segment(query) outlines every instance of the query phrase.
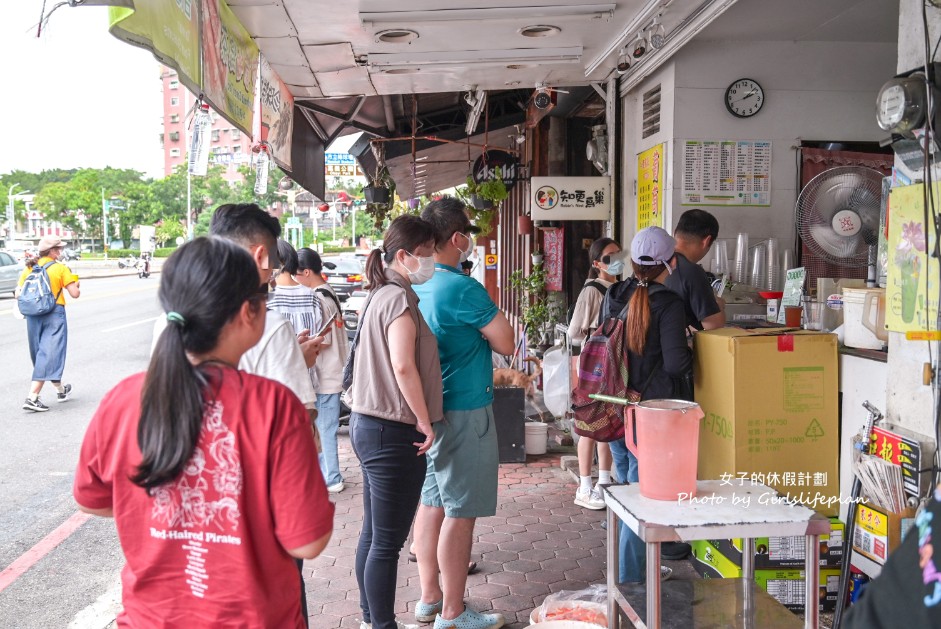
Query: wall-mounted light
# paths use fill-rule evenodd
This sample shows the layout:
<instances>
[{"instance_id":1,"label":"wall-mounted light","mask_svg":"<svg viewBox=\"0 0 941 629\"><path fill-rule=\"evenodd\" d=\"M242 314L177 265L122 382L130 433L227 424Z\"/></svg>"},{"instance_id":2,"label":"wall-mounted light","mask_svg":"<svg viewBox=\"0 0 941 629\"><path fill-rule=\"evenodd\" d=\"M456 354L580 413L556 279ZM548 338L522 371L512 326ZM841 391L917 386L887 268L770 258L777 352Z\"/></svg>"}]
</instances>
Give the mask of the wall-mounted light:
<instances>
[{"instance_id":1,"label":"wall-mounted light","mask_svg":"<svg viewBox=\"0 0 941 629\"><path fill-rule=\"evenodd\" d=\"M643 35L643 31L638 31L636 40L634 42L632 47L633 51L632 54L635 59L642 57L645 53L647 49L647 43Z\"/></svg>"},{"instance_id":2,"label":"wall-mounted light","mask_svg":"<svg viewBox=\"0 0 941 629\"><path fill-rule=\"evenodd\" d=\"M620 49L616 67L618 74L623 74L628 71L631 65L631 57L627 53L627 49Z\"/></svg>"},{"instance_id":3,"label":"wall-mounted light","mask_svg":"<svg viewBox=\"0 0 941 629\"><path fill-rule=\"evenodd\" d=\"M653 20L647 31L647 38L652 48L658 50L662 48L665 42L665 29L661 21L661 16L657 15Z\"/></svg>"}]
</instances>

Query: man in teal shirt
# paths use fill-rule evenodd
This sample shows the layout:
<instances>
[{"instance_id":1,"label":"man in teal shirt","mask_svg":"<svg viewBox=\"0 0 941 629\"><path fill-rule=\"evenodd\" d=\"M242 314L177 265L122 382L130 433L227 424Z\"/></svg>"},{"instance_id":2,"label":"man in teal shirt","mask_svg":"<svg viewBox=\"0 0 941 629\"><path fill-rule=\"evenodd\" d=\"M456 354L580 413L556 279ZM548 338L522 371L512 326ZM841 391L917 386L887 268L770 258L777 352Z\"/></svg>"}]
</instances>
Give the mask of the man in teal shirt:
<instances>
[{"instance_id":1,"label":"man in teal shirt","mask_svg":"<svg viewBox=\"0 0 941 629\"><path fill-rule=\"evenodd\" d=\"M421 217L436 227L436 273L430 281L414 287L420 298L419 309L437 338L443 378L445 420L435 425L436 439L427 454L428 470L415 526L415 546L423 595L415 608L416 620L435 623L435 629L456 626L465 629L496 629L505 623L501 614L482 614L464 605L463 599L476 518L491 516L496 512L498 456L497 438L492 409L493 394L492 353L511 354L514 349L514 332L481 283L463 273L460 266L475 249L471 234L480 231L470 223L463 202L448 196L428 204Z\"/></svg>"}]
</instances>

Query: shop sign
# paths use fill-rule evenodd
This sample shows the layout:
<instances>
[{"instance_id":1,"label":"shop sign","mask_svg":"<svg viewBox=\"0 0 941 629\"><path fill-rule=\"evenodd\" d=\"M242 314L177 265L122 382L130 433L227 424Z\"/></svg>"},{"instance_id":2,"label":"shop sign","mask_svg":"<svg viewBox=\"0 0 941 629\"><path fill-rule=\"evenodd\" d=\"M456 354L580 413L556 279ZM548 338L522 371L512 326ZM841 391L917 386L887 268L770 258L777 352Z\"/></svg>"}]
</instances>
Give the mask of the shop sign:
<instances>
[{"instance_id":1,"label":"shop sign","mask_svg":"<svg viewBox=\"0 0 941 629\"><path fill-rule=\"evenodd\" d=\"M350 153L330 152L325 152L325 165L349 165L351 166L357 164L354 158Z\"/></svg>"},{"instance_id":2,"label":"shop sign","mask_svg":"<svg viewBox=\"0 0 941 629\"><path fill-rule=\"evenodd\" d=\"M664 176L665 152L666 143L661 143L637 155L637 216L636 227L637 231L652 226L664 227L663 207L666 189Z\"/></svg>"},{"instance_id":3,"label":"shop sign","mask_svg":"<svg viewBox=\"0 0 941 629\"><path fill-rule=\"evenodd\" d=\"M610 176L599 176L597 177L532 177L531 182L530 212L533 220L549 221L554 220L610 220L611 209Z\"/></svg>"},{"instance_id":4,"label":"shop sign","mask_svg":"<svg viewBox=\"0 0 941 629\"><path fill-rule=\"evenodd\" d=\"M210 105L244 132L252 133L254 111L255 89L258 72L259 49L224 0L202 0L202 91Z\"/></svg>"},{"instance_id":5,"label":"shop sign","mask_svg":"<svg viewBox=\"0 0 941 629\"><path fill-rule=\"evenodd\" d=\"M335 164L327 163L325 166L325 173L327 176L344 177L364 177L364 173L360 168L358 164Z\"/></svg>"},{"instance_id":6,"label":"shop sign","mask_svg":"<svg viewBox=\"0 0 941 629\"><path fill-rule=\"evenodd\" d=\"M474 182L479 183L495 179L498 167L503 181L508 190L513 188L519 176L520 165L517 159L513 154L498 150L489 150L482 154L474 163L473 172Z\"/></svg>"},{"instance_id":7,"label":"shop sign","mask_svg":"<svg viewBox=\"0 0 941 629\"><path fill-rule=\"evenodd\" d=\"M283 168L291 171L291 151L293 132L293 120L294 98L280 77L274 72L266 58L260 54L259 92L260 108L260 134L256 135L263 142L267 142L270 148L272 157Z\"/></svg>"},{"instance_id":8,"label":"shop sign","mask_svg":"<svg viewBox=\"0 0 941 629\"><path fill-rule=\"evenodd\" d=\"M497 254L487 254L485 257L485 270L497 270L498 257Z\"/></svg>"},{"instance_id":9,"label":"shop sign","mask_svg":"<svg viewBox=\"0 0 941 629\"><path fill-rule=\"evenodd\" d=\"M176 69L182 83L192 91L198 93L201 82L200 66L199 21L199 0L151 0L144 2L135 2L133 8L119 7L109 7L109 30L112 35L128 43L148 50L165 65Z\"/></svg>"}]
</instances>

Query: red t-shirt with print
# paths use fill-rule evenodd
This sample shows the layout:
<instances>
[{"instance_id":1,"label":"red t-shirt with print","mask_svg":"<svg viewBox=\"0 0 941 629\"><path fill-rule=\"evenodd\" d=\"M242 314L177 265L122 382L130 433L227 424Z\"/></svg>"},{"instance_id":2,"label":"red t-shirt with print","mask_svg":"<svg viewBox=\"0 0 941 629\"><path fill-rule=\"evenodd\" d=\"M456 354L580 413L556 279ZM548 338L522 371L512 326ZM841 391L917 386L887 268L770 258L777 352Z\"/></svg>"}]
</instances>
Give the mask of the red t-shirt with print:
<instances>
[{"instance_id":1,"label":"red t-shirt with print","mask_svg":"<svg viewBox=\"0 0 941 629\"><path fill-rule=\"evenodd\" d=\"M221 368L213 375L197 448L178 479L155 490L153 497L129 480L141 459L137 433L144 373L127 378L105 396L86 432L75 477L74 494L77 503L91 509L113 508L119 538L127 562L122 572L124 610L118 619L119 626L152 627L303 627L298 570L292 557L284 550L306 545L331 532L334 512L319 467L313 434L306 411L294 394L280 383L229 368Z\"/></svg>"}]
</instances>

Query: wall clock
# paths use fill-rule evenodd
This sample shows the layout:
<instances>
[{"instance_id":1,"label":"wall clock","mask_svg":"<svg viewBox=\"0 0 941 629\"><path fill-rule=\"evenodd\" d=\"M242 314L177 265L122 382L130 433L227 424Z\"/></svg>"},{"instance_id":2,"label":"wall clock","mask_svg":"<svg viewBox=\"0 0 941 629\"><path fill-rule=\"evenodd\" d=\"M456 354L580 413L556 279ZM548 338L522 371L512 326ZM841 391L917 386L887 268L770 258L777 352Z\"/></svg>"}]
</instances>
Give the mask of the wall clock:
<instances>
[{"instance_id":1,"label":"wall clock","mask_svg":"<svg viewBox=\"0 0 941 629\"><path fill-rule=\"evenodd\" d=\"M755 80L747 78L741 78L732 83L725 91L725 105L728 111L733 115L740 118L747 118L753 116L759 112L764 104L765 99L763 89Z\"/></svg>"}]
</instances>

